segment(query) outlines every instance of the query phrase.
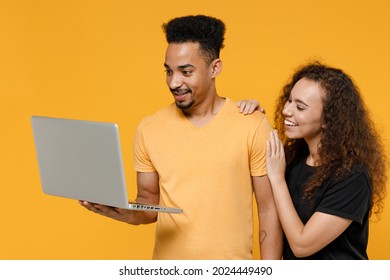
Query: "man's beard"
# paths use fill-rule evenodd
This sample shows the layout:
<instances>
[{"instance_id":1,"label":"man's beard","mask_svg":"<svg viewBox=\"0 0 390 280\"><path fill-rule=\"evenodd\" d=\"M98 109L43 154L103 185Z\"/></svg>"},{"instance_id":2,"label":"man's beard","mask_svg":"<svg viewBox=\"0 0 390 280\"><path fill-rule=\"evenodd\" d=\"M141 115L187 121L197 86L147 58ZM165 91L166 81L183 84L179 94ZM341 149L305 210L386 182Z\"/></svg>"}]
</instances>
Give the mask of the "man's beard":
<instances>
[{"instance_id":1,"label":"man's beard","mask_svg":"<svg viewBox=\"0 0 390 280\"><path fill-rule=\"evenodd\" d=\"M188 109L193 105L193 101L191 101L187 104L185 104L181 102L176 101L175 103L178 108L182 110L184 110Z\"/></svg>"},{"instance_id":2,"label":"man's beard","mask_svg":"<svg viewBox=\"0 0 390 280\"><path fill-rule=\"evenodd\" d=\"M190 94L192 93L191 89L187 88L177 89L171 89L170 87L170 90L173 95ZM194 103L192 99L188 104L183 103L186 101L175 101L176 106L180 109L183 110L189 109L193 104Z\"/></svg>"}]
</instances>

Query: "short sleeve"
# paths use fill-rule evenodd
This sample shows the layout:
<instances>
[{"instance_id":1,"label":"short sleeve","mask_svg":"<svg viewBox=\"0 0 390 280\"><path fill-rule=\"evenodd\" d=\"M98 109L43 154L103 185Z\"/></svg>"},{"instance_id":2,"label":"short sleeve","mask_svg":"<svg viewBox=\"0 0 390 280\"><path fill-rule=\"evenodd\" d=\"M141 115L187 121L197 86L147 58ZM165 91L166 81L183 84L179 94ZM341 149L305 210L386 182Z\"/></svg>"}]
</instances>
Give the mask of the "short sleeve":
<instances>
[{"instance_id":1,"label":"short sleeve","mask_svg":"<svg viewBox=\"0 0 390 280\"><path fill-rule=\"evenodd\" d=\"M267 118L264 115L263 118L258 122L253 134L253 138L251 139L250 148L250 171L252 176L263 176L267 174L266 167L266 142L272 129L272 128Z\"/></svg>"},{"instance_id":2,"label":"short sleeve","mask_svg":"<svg viewBox=\"0 0 390 280\"><path fill-rule=\"evenodd\" d=\"M144 139L144 136L142 126L142 121L141 124L137 127L133 144L134 162L134 167L136 171L141 172L154 172L155 170L148 154Z\"/></svg>"},{"instance_id":3,"label":"short sleeve","mask_svg":"<svg viewBox=\"0 0 390 280\"><path fill-rule=\"evenodd\" d=\"M370 207L371 195L371 190L369 181L367 175L361 172L357 172L341 181L331 185L327 188L322 198L316 211L334 215L353 220L361 224L363 223L363 219Z\"/></svg>"}]
</instances>

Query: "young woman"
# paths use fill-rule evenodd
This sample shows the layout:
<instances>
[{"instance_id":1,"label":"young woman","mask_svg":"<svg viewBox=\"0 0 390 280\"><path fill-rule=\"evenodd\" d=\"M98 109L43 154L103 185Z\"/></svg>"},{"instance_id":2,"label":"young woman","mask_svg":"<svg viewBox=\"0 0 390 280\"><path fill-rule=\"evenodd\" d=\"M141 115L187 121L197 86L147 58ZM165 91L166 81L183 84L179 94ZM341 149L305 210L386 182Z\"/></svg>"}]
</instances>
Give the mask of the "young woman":
<instances>
[{"instance_id":1,"label":"young woman","mask_svg":"<svg viewBox=\"0 0 390 280\"><path fill-rule=\"evenodd\" d=\"M369 227L369 217L374 213L377 217L382 210L386 189L386 161L382 143L366 110L359 91L349 76L340 70L317 63L311 63L300 68L284 88L277 102L274 120L276 130L272 132L267 143L267 171L272 187L278 213L285 235L283 259L368 259L367 250ZM241 102L240 107L246 107Z\"/></svg>"}]
</instances>

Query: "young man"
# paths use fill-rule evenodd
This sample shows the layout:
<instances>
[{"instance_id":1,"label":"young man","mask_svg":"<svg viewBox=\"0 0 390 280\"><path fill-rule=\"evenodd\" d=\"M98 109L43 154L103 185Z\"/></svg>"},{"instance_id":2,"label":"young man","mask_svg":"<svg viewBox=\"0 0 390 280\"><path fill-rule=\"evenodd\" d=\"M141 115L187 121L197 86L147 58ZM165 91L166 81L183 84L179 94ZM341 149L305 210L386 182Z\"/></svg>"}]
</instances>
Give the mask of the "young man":
<instances>
[{"instance_id":1,"label":"young man","mask_svg":"<svg viewBox=\"0 0 390 280\"><path fill-rule=\"evenodd\" d=\"M275 206L269 181L266 175L265 154L266 139L272 128L263 114L259 112L246 116L238 112L236 104L232 100L219 96L216 89L215 80L222 70L222 62L218 55L223 46L225 27L223 22L215 18L200 15L175 18L163 26L168 43L164 66L166 70L166 82L174 98L174 103L142 121L137 130L134 146L135 162L138 190L137 201L183 208L184 214L173 214L132 211L83 202L82 203L88 210L131 224L143 224L157 222L153 259L252 259L252 238L253 234L252 207L252 197L254 192L258 208L261 255L262 259L281 259L282 233Z\"/></svg>"}]
</instances>

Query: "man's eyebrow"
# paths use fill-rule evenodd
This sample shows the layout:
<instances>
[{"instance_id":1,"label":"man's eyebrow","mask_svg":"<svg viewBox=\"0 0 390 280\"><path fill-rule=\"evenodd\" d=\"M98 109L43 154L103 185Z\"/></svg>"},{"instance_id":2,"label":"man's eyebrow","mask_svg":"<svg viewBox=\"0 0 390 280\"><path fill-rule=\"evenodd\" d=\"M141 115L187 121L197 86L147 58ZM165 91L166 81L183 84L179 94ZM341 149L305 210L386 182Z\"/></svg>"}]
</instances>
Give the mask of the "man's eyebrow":
<instances>
[{"instance_id":1,"label":"man's eyebrow","mask_svg":"<svg viewBox=\"0 0 390 280\"><path fill-rule=\"evenodd\" d=\"M191 68L195 68L195 66L191 64L184 64L186 65L182 65L178 66L178 69L183 70L181 69ZM171 69L169 65L165 63L164 62L164 67L170 69Z\"/></svg>"},{"instance_id":2,"label":"man's eyebrow","mask_svg":"<svg viewBox=\"0 0 390 280\"><path fill-rule=\"evenodd\" d=\"M194 68L195 66L191 64L184 64L186 65L182 65L177 68L181 69L190 68Z\"/></svg>"}]
</instances>

